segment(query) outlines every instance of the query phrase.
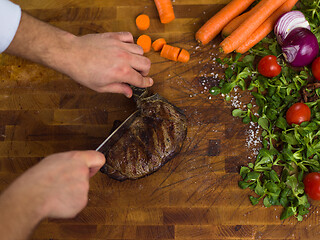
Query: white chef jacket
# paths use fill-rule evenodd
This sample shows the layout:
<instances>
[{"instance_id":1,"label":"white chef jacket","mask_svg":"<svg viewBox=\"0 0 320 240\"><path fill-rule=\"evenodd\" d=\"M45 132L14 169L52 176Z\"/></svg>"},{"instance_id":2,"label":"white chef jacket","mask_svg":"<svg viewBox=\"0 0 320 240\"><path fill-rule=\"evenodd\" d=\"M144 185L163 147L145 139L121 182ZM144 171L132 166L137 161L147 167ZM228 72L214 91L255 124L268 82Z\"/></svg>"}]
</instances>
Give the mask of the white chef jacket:
<instances>
[{"instance_id":1,"label":"white chef jacket","mask_svg":"<svg viewBox=\"0 0 320 240\"><path fill-rule=\"evenodd\" d=\"M0 0L0 53L6 50L12 41L15 35L19 25L21 17L21 8L17 5L13 3L8 0Z\"/></svg>"}]
</instances>

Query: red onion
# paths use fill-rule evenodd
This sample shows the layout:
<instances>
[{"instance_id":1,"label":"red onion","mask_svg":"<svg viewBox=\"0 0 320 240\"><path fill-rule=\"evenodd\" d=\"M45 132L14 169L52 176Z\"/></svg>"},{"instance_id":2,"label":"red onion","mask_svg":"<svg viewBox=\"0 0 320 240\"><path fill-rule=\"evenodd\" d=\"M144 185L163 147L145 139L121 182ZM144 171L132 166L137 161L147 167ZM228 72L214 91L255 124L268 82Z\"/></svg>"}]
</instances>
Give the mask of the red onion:
<instances>
[{"instance_id":1,"label":"red onion","mask_svg":"<svg viewBox=\"0 0 320 240\"><path fill-rule=\"evenodd\" d=\"M274 28L274 32L277 38L278 44L282 45L284 40L290 32L294 29L298 27L301 27L306 28L310 30L310 26L303 13L299 11L290 11L280 16L276 23Z\"/></svg>"},{"instance_id":2,"label":"red onion","mask_svg":"<svg viewBox=\"0 0 320 240\"><path fill-rule=\"evenodd\" d=\"M299 27L292 30L285 39L283 43L282 50L284 55L286 59L292 66L297 67L301 67L310 64L317 55L319 51L319 47L317 39L315 35L308 29Z\"/></svg>"}]
</instances>

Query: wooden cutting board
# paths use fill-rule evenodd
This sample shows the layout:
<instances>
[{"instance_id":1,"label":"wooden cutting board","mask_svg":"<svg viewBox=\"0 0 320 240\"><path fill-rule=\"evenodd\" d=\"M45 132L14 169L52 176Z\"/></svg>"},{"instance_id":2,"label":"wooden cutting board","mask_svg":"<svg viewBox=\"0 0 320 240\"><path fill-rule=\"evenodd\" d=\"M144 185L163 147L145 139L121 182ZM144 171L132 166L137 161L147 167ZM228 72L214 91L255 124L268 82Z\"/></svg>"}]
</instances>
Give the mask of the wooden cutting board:
<instances>
[{"instance_id":1,"label":"wooden cutting board","mask_svg":"<svg viewBox=\"0 0 320 240\"><path fill-rule=\"evenodd\" d=\"M209 88L217 84L223 72L214 59L220 56L218 48L219 38L204 47L199 46L194 39L194 33L205 21L225 5L230 0L174 0L176 19L167 25L161 25L153 0L45 0L15 0L25 11L42 20L78 35L111 31L131 31L136 39L141 33L135 26L135 17L142 12L151 16L151 28L145 32L155 39L163 36L170 44L187 49L191 54L191 61L186 64L168 61L160 57L159 53L151 52L146 55L152 60L151 75L156 83L150 90L160 94L185 111L188 118L188 134L181 153L157 172L140 180L117 182L100 173L93 177L91 181L88 206L74 219L66 220L45 219L37 228L31 238L36 240L53 239L65 240L78 239L137 239L287 239L318 239L320 234L318 205L313 201L310 215L302 222L298 222L293 218L280 222L281 207L264 208L261 204L252 207L248 198L249 191L238 189L239 167L253 160L259 145L255 140L258 134L254 126L246 125L231 116L232 109L241 103L248 103L251 98L247 93L233 93L231 102L227 102L220 96L214 97L209 94ZM2 54L0 61L0 189L4 189L17 177L44 157L53 153L71 150L94 149L107 137L114 120L124 120L135 108L134 102L121 95L96 93L77 84L67 77L52 70L22 59Z\"/></svg>"}]
</instances>

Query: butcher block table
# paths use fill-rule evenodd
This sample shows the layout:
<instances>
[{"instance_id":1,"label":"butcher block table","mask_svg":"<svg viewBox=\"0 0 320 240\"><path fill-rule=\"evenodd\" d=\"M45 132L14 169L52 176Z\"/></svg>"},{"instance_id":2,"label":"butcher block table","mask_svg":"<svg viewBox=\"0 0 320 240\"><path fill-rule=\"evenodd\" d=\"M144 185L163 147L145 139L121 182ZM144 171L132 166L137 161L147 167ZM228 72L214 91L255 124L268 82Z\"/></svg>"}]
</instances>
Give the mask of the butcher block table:
<instances>
[{"instance_id":1,"label":"butcher block table","mask_svg":"<svg viewBox=\"0 0 320 240\"><path fill-rule=\"evenodd\" d=\"M264 208L260 202L257 206L252 206L248 197L250 190L241 190L238 186L240 166L254 160L254 156L260 144L256 139L259 135L254 126L244 124L238 119L232 117L231 112L241 101L249 103L250 97L247 93L237 93L230 102L226 102L222 96L210 96L209 88L217 85L222 76L223 71L215 59L222 56L217 47L221 39L217 38L205 47L198 45L194 38L195 31L210 17L224 6L230 0L177 0L173 2L176 20L163 26L160 22L153 0L14 0L29 14L51 24L77 35L115 31L131 31L136 40L143 32L150 35L153 40L162 36L172 45L187 49L192 55L189 63L178 63L161 58L158 52L152 51L146 55L152 62L150 75L154 80L154 86L149 90L161 95L184 111L188 120L188 134L181 153L155 173L139 180L119 182L99 172L90 181L89 201L87 207L72 220L45 219L37 226L31 238L36 240L53 239L66 240L79 239L98 240L124 239L128 240L159 239L163 240L178 239L320 239L319 206L316 202L311 202L310 214L300 223L293 217L282 222L279 218L283 207ZM19 58L1 54L0 59L0 184L1 192L20 175L47 155L64 151L94 149L107 137L115 120L125 120L135 109L134 101L119 94L97 93L77 84L68 77L50 69ZM142 12L150 16L151 24L149 30L142 32L135 27L135 17Z\"/></svg>"}]
</instances>

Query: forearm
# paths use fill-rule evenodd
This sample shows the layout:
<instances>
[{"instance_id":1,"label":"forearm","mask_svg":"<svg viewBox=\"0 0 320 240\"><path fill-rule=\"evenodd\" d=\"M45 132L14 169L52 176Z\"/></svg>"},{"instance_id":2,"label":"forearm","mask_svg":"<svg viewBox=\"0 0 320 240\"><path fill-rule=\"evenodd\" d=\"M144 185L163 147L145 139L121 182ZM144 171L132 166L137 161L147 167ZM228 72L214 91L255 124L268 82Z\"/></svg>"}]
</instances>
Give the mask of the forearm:
<instances>
[{"instance_id":1,"label":"forearm","mask_svg":"<svg viewBox=\"0 0 320 240\"><path fill-rule=\"evenodd\" d=\"M89 178L96 174L105 162L104 155L96 151L92 150L90 151L74 151L50 155L28 170L10 185L0 196L0 239L11 240L23 240L28 238L32 231L43 218L71 218L76 216L86 205L88 200L89 182Z\"/></svg>"},{"instance_id":2,"label":"forearm","mask_svg":"<svg viewBox=\"0 0 320 240\"><path fill-rule=\"evenodd\" d=\"M24 12L22 12L21 21L15 36L13 40L5 52L10 54L24 58L43 65L48 66L58 71L62 71L61 66L65 64L64 60L68 57L67 50L70 51L72 45L72 41L76 37L70 33L66 32L39 20L31 16Z\"/></svg>"},{"instance_id":3,"label":"forearm","mask_svg":"<svg viewBox=\"0 0 320 240\"><path fill-rule=\"evenodd\" d=\"M17 186L17 184L22 184L18 182L10 186L0 197L0 233L1 239L12 240L20 240L27 239L30 235L33 230L42 219L39 206L36 205L37 199L28 199L29 195L24 193L25 189L21 186ZM19 191L16 190L19 189Z\"/></svg>"},{"instance_id":4,"label":"forearm","mask_svg":"<svg viewBox=\"0 0 320 240\"><path fill-rule=\"evenodd\" d=\"M14 55L22 57L49 67L66 75L81 84L89 88L99 92L106 92L123 93L128 97L132 97L132 89L128 86L131 85L143 88L150 87L153 83L152 79L147 76L149 72L151 64L150 60L144 56L142 48L134 43L132 34L127 32L119 33L112 33L90 34L79 37L36 19L22 11L21 21L15 36L5 52Z\"/></svg>"}]
</instances>

